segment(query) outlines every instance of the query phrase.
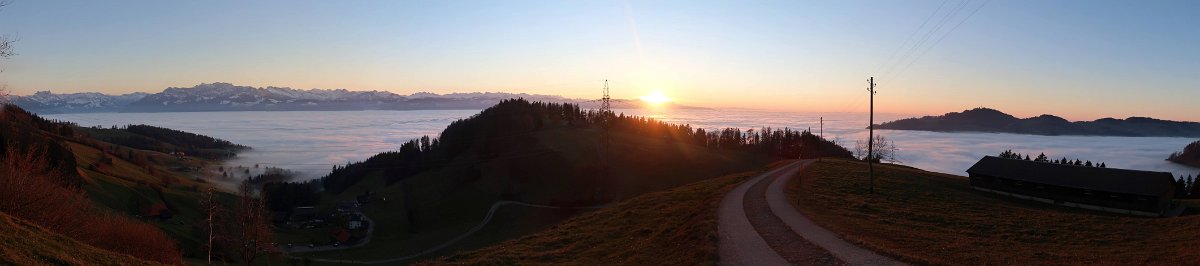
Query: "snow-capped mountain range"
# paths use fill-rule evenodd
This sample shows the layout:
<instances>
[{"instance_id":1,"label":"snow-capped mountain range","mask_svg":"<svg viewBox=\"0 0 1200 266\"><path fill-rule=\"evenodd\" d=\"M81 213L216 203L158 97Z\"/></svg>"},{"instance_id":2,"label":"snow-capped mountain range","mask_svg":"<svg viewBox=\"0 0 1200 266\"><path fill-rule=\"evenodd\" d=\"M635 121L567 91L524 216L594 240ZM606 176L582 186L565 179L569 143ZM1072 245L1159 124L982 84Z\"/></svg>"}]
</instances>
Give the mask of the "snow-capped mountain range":
<instances>
[{"instance_id":1,"label":"snow-capped mountain range","mask_svg":"<svg viewBox=\"0 0 1200 266\"><path fill-rule=\"evenodd\" d=\"M351 91L343 89L313 89L305 90L282 87L261 87L239 86L228 83L207 83L188 88L171 87L155 94L135 93L120 95L109 95L97 93L54 94L46 90L27 96L10 96L10 102L36 113L126 112L180 112L203 111L284 111L307 110L423 110L450 109L482 109L493 105L504 99L521 98L533 101L558 102L580 102L581 100L565 98L561 96L490 92L440 94L420 92L409 95L401 95L385 91Z\"/></svg>"},{"instance_id":2,"label":"snow-capped mountain range","mask_svg":"<svg viewBox=\"0 0 1200 266\"><path fill-rule=\"evenodd\" d=\"M32 95L24 96L10 96L9 99L12 103L28 110L49 111L44 113L67 113L90 112L115 112L135 101L139 100L150 94L141 92L119 95L110 95L92 92L80 93L57 94L46 91L40 91Z\"/></svg>"}]
</instances>

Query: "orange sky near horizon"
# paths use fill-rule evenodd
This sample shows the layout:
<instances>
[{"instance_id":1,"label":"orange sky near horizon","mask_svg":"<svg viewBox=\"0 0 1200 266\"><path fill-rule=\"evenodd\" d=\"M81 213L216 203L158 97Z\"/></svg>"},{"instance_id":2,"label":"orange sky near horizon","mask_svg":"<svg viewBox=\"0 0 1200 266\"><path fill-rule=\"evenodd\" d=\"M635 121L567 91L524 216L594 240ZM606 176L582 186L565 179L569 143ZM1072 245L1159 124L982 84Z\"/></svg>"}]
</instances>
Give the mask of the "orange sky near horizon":
<instances>
[{"instance_id":1,"label":"orange sky near horizon","mask_svg":"<svg viewBox=\"0 0 1200 266\"><path fill-rule=\"evenodd\" d=\"M958 112L979 107L996 109L1020 118L1049 114L1059 116L1072 121L1089 121L1102 118L1126 118L1135 116L1182 121L1200 121L1200 113L1181 113L1168 106L1137 106L1110 108L1095 110L1087 105L1096 100L1085 98L1062 102L1061 97L1072 97L1069 92L1022 99L1013 99L1001 88L990 90L969 90L932 97L927 96L945 89L931 88L927 89L898 87L894 88L880 84L877 88L875 112L921 116ZM674 104L715 108L746 108L776 111L801 112L868 112L868 100L865 79L856 87L849 83L838 89L746 89L730 94L728 89L682 89L666 83L644 84L630 84L619 81L609 80L612 97L619 99L635 99L660 90ZM273 86L300 89L344 89L361 91L372 90L388 91L399 94L410 94L418 92L450 93L461 92L502 92L556 95L576 99L599 98L603 84L601 79L599 82L582 82L554 87L534 85L526 87L517 86L488 89L473 89L470 85L399 89L389 89L344 82L323 82L284 84L274 84L263 81L231 82L236 85L259 87ZM155 93L169 87L188 87L207 82L197 80L195 84L148 85L151 89L97 88L50 90L57 93L85 92L94 91L112 93L142 92ZM34 91L12 90L15 95L28 95Z\"/></svg>"},{"instance_id":2,"label":"orange sky near horizon","mask_svg":"<svg viewBox=\"0 0 1200 266\"><path fill-rule=\"evenodd\" d=\"M1198 1L1111 2L1078 0L1044 1L791 1L764 3L675 1L552 1L509 3L444 1L422 2L233 1L223 4L134 0L112 3L81 1L16 1L0 10L0 34L19 36L14 56L0 61L0 83L17 96L39 91L120 93L157 92L167 87L190 87L201 83L224 82L247 86L365 90L384 90L399 93L505 92L558 95L585 99L599 99L604 80L609 80L613 98L634 99L658 90L680 105L806 112L867 112L867 77L877 77L876 113L935 115L986 106L1023 118L1050 113L1073 121L1137 116L1199 122L1200 76L1193 73L1200 68Z\"/></svg>"}]
</instances>

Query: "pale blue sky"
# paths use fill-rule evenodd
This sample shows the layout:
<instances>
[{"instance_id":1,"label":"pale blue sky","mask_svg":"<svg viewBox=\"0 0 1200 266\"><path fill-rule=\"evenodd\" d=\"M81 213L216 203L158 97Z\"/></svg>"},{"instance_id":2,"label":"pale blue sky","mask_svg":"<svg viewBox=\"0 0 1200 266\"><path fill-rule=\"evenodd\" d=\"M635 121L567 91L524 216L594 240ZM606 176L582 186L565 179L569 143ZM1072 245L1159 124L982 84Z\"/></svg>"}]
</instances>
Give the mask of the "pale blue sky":
<instances>
[{"instance_id":1,"label":"pale blue sky","mask_svg":"<svg viewBox=\"0 0 1200 266\"><path fill-rule=\"evenodd\" d=\"M219 81L245 85L411 92L509 91L596 98L603 79L611 80L614 97L632 98L657 90L691 105L748 107L800 111L866 111L866 77L878 78L877 111L934 114L986 105L1024 117L1052 112L1073 119L1138 116L1200 121L1200 51L1200 1L808 1L265 1L48 1L18 0L0 11L0 34L17 35L16 57L0 62L0 80L18 95L46 89L58 92L97 91L109 93L153 91ZM922 37L952 10L957 10L936 32ZM909 53L909 45L923 39L925 45Z\"/></svg>"}]
</instances>

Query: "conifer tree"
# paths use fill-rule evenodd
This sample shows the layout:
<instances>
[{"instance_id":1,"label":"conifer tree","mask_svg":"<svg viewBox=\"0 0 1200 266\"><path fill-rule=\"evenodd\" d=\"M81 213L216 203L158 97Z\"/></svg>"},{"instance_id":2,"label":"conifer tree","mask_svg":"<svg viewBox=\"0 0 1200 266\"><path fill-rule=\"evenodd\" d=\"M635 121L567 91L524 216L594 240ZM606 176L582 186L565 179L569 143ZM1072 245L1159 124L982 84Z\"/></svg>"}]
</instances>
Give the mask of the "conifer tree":
<instances>
[{"instance_id":1,"label":"conifer tree","mask_svg":"<svg viewBox=\"0 0 1200 266\"><path fill-rule=\"evenodd\" d=\"M1194 180L1189 188L1189 195L1196 196L1200 195L1200 185L1196 184ZM1192 178L1190 174L1188 178Z\"/></svg>"},{"instance_id":2,"label":"conifer tree","mask_svg":"<svg viewBox=\"0 0 1200 266\"><path fill-rule=\"evenodd\" d=\"M1194 178L1190 175L1186 178L1186 183L1184 187L1189 193L1191 195L1197 195L1190 193L1194 191L1195 186L1194 182Z\"/></svg>"},{"instance_id":3,"label":"conifer tree","mask_svg":"<svg viewBox=\"0 0 1200 266\"><path fill-rule=\"evenodd\" d=\"M1186 197L1187 195L1188 190L1186 188L1186 183L1183 176L1182 175L1177 178L1175 182L1176 184L1176 197Z\"/></svg>"}]
</instances>

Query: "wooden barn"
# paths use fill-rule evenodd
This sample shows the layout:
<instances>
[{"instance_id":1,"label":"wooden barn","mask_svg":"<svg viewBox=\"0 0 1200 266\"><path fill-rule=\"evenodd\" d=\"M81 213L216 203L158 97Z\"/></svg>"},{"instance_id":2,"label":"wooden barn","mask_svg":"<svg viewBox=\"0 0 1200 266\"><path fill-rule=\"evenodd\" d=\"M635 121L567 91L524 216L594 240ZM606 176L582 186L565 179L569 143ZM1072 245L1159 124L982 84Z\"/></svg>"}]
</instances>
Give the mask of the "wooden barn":
<instances>
[{"instance_id":1,"label":"wooden barn","mask_svg":"<svg viewBox=\"0 0 1200 266\"><path fill-rule=\"evenodd\" d=\"M1170 209L1177 189L1171 173L1070 165L986 156L979 161L968 170L971 186L975 189L1059 205L1126 214L1148 216L1165 216Z\"/></svg>"}]
</instances>

